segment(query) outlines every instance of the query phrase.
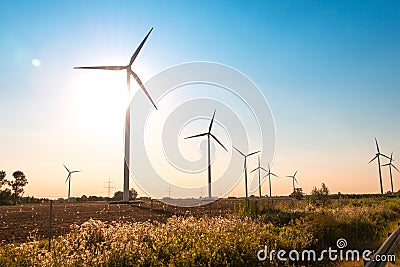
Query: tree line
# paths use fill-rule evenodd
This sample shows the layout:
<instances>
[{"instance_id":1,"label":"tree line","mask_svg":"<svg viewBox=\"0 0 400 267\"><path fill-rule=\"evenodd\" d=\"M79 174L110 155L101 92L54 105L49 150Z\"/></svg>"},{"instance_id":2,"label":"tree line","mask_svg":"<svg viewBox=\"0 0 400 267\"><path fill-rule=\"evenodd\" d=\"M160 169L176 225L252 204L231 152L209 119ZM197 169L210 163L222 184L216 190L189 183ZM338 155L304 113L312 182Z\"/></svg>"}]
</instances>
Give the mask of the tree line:
<instances>
[{"instance_id":1,"label":"tree line","mask_svg":"<svg viewBox=\"0 0 400 267\"><path fill-rule=\"evenodd\" d=\"M50 200L47 198L42 198L28 197L23 197L24 191L24 187L28 184L28 180L24 173L19 170L14 172L11 178L7 178L7 174L4 170L0 170L0 205L15 205L21 203L34 203L47 202ZM123 193L124 192L120 191L115 192L113 197L92 196L88 196L84 195L81 197L76 197L70 198L74 201L79 202L104 201L123 201ZM136 199L138 194L134 188L129 189L129 199L132 200ZM62 198L55 201L59 202L67 201Z\"/></svg>"}]
</instances>

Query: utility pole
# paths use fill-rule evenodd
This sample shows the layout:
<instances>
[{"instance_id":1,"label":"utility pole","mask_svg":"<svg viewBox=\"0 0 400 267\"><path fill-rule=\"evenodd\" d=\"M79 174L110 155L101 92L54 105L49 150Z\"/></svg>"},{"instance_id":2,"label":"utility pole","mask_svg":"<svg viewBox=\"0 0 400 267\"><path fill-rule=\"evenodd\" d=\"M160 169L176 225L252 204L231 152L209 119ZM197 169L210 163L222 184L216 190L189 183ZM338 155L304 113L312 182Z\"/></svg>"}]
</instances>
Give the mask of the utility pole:
<instances>
[{"instance_id":1,"label":"utility pole","mask_svg":"<svg viewBox=\"0 0 400 267\"><path fill-rule=\"evenodd\" d=\"M167 191L168 193L168 197L171 198L171 193L172 191L170 187L169 186Z\"/></svg>"},{"instance_id":2,"label":"utility pole","mask_svg":"<svg viewBox=\"0 0 400 267\"><path fill-rule=\"evenodd\" d=\"M104 183L106 184L105 188L107 188L108 192L108 198L111 198L111 189L115 189L115 186L113 186L114 182L110 180L110 176L107 182Z\"/></svg>"}]
</instances>

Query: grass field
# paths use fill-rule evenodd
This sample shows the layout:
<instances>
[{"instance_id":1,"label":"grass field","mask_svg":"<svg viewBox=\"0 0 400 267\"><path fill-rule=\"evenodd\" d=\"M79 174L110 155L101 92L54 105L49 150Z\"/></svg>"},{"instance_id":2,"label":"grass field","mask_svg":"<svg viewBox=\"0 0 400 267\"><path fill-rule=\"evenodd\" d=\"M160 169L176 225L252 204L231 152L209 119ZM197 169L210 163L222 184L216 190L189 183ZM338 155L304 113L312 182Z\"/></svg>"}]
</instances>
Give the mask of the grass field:
<instances>
[{"instance_id":1,"label":"grass field","mask_svg":"<svg viewBox=\"0 0 400 267\"><path fill-rule=\"evenodd\" d=\"M306 201L279 200L261 199L251 200L248 206L242 199L224 199L212 204L212 217L209 205L192 208L178 208L154 201L152 208L149 201L133 204L82 203L54 204L54 229L55 237L52 242L52 252L47 252L48 213L49 204L0 207L2 225L0 235L3 244L0 248L0 266L241 266L264 266L268 263L258 261L256 253L267 245L269 249L297 250L312 249L320 251L329 247L335 247L337 239L344 238L348 241L347 247L353 249L377 249L387 236L387 231L392 231L396 221L400 219L400 199L373 199L351 200L339 205L335 202L325 208L309 206ZM312 266L331 265L362 266L361 262L347 262L333 263L328 261L318 262L267 262L272 266L296 266L296 264Z\"/></svg>"}]
</instances>

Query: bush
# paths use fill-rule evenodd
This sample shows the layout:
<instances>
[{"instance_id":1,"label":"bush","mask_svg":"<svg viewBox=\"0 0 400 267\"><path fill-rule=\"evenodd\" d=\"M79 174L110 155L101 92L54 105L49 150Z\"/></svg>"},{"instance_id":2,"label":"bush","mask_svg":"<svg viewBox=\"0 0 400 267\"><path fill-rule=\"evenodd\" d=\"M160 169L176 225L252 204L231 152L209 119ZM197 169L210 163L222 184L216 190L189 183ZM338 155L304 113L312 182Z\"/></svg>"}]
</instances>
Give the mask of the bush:
<instances>
[{"instance_id":1,"label":"bush","mask_svg":"<svg viewBox=\"0 0 400 267\"><path fill-rule=\"evenodd\" d=\"M325 207L325 206L329 201L329 190L325 184L326 183L322 183L320 190L315 187L313 189L309 197L310 203L315 205Z\"/></svg>"},{"instance_id":2,"label":"bush","mask_svg":"<svg viewBox=\"0 0 400 267\"><path fill-rule=\"evenodd\" d=\"M304 198L304 194L302 188L295 188L295 190L288 196L294 198L298 200L300 200Z\"/></svg>"}]
</instances>

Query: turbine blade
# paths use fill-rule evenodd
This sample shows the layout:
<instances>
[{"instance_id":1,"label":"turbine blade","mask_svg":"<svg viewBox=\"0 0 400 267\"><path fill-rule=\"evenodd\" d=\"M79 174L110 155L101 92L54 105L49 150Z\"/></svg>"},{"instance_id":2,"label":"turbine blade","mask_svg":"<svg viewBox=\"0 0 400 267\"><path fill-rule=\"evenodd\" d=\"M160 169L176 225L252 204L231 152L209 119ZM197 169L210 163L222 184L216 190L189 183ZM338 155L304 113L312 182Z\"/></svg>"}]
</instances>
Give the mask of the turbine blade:
<instances>
[{"instance_id":1,"label":"turbine blade","mask_svg":"<svg viewBox=\"0 0 400 267\"><path fill-rule=\"evenodd\" d=\"M298 171L297 170L293 176L294 179L296 175Z\"/></svg>"},{"instance_id":2,"label":"turbine blade","mask_svg":"<svg viewBox=\"0 0 400 267\"><path fill-rule=\"evenodd\" d=\"M69 169L63 164L63 165L67 171L69 173L70 173Z\"/></svg>"},{"instance_id":3,"label":"turbine blade","mask_svg":"<svg viewBox=\"0 0 400 267\"><path fill-rule=\"evenodd\" d=\"M376 138L375 137L375 141L378 153L380 153L378 143Z\"/></svg>"},{"instance_id":4,"label":"turbine blade","mask_svg":"<svg viewBox=\"0 0 400 267\"><path fill-rule=\"evenodd\" d=\"M215 109L214 111L209 127L209 131L207 132L211 133L211 130L213 123L216 111Z\"/></svg>"},{"instance_id":5,"label":"turbine blade","mask_svg":"<svg viewBox=\"0 0 400 267\"><path fill-rule=\"evenodd\" d=\"M398 170L396 171L400 172L399 170L395 165L391 164L395 170Z\"/></svg>"},{"instance_id":6,"label":"turbine blade","mask_svg":"<svg viewBox=\"0 0 400 267\"><path fill-rule=\"evenodd\" d=\"M279 177L275 174L273 173L269 173L272 175L276 177Z\"/></svg>"},{"instance_id":7,"label":"turbine blade","mask_svg":"<svg viewBox=\"0 0 400 267\"><path fill-rule=\"evenodd\" d=\"M294 176L285 176L289 178L294 178Z\"/></svg>"},{"instance_id":8,"label":"turbine blade","mask_svg":"<svg viewBox=\"0 0 400 267\"><path fill-rule=\"evenodd\" d=\"M267 172L269 171L262 167L259 168L263 170L266 172Z\"/></svg>"},{"instance_id":9,"label":"turbine blade","mask_svg":"<svg viewBox=\"0 0 400 267\"><path fill-rule=\"evenodd\" d=\"M380 165L383 166L388 166L393 164L389 163L387 164Z\"/></svg>"},{"instance_id":10,"label":"turbine blade","mask_svg":"<svg viewBox=\"0 0 400 267\"><path fill-rule=\"evenodd\" d=\"M209 134L207 133L203 133L201 134L194 135L192 136L186 137L183 139L195 138L196 137L205 136Z\"/></svg>"},{"instance_id":11,"label":"turbine blade","mask_svg":"<svg viewBox=\"0 0 400 267\"><path fill-rule=\"evenodd\" d=\"M378 155L377 155L372 159L370 160L368 164L370 163L378 157Z\"/></svg>"},{"instance_id":12,"label":"turbine blade","mask_svg":"<svg viewBox=\"0 0 400 267\"><path fill-rule=\"evenodd\" d=\"M90 67L74 67L74 69L93 69L108 70L112 70L116 71L125 69L128 67L124 66L94 66Z\"/></svg>"},{"instance_id":13,"label":"turbine blade","mask_svg":"<svg viewBox=\"0 0 400 267\"><path fill-rule=\"evenodd\" d=\"M150 96L148 92L141 81L137 75L137 74L132 71L130 71L132 75L140 86L151 102L155 108L157 111L158 109L157 107Z\"/></svg>"},{"instance_id":14,"label":"turbine blade","mask_svg":"<svg viewBox=\"0 0 400 267\"><path fill-rule=\"evenodd\" d=\"M240 150L233 146L234 149L244 157L245 157L247 156L240 151Z\"/></svg>"},{"instance_id":15,"label":"turbine blade","mask_svg":"<svg viewBox=\"0 0 400 267\"><path fill-rule=\"evenodd\" d=\"M134 61L138 55L143 46L153 29L153 26L151 29L140 44L132 56L128 66L131 66Z\"/></svg>"},{"instance_id":16,"label":"turbine blade","mask_svg":"<svg viewBox=\"0 0 400 267\"><path fill-rule=\"evenodd\" d=\"M251 173L259 169L258 167L256 168L249 172Z\"/></svg>"},{"instance_id":17,"label":"turbine blade","mask_svg":"<svg viewBox=\"0 0 400 267\"><path fill-rule=\"evenodd\" d=\"M82 171L80 170L76 171L71 171L71 173L75 173L80 172Z\"/></svg>"},{"instance_id":18,"label":"turbine blade","mask_svg":"<svg viewBox=\"0 0 400 267\"><path fill-rule=\"evenodd\" d=\"M261 151L256 151L254 152L253 152L245 156L247 157L260 152Z\"/></svg>"},{"instance_id":19,"label":"turbine blade","mask_svg":"<svg viewBox=\"0 0 400 267\"><path fill-rule=\"evenodd\" d=\"M213 134L209 133L223 148L227 151L228 151L224 145L216 138Z\"/></svg>"},{"instance_id":20,"label":"turbine blade","mask_svg":"<svg viewBox=\"0 0 400 267\"><path fill-rule=\"evenodd\" d=\"M67 182L71 175L70 173L69 173L65 181L65 184Z\"/></svg>"},{"instance_id":21,"label":"turbine blade","mask_svg":"<svg viewBox=\"0 0 400 267\"><path fill-rule=\"evenodd\" d=\"M385 157L390 160L391 158L381 153L379 155L383 156L384 157Z\"/></svg>"}]
</instances>

